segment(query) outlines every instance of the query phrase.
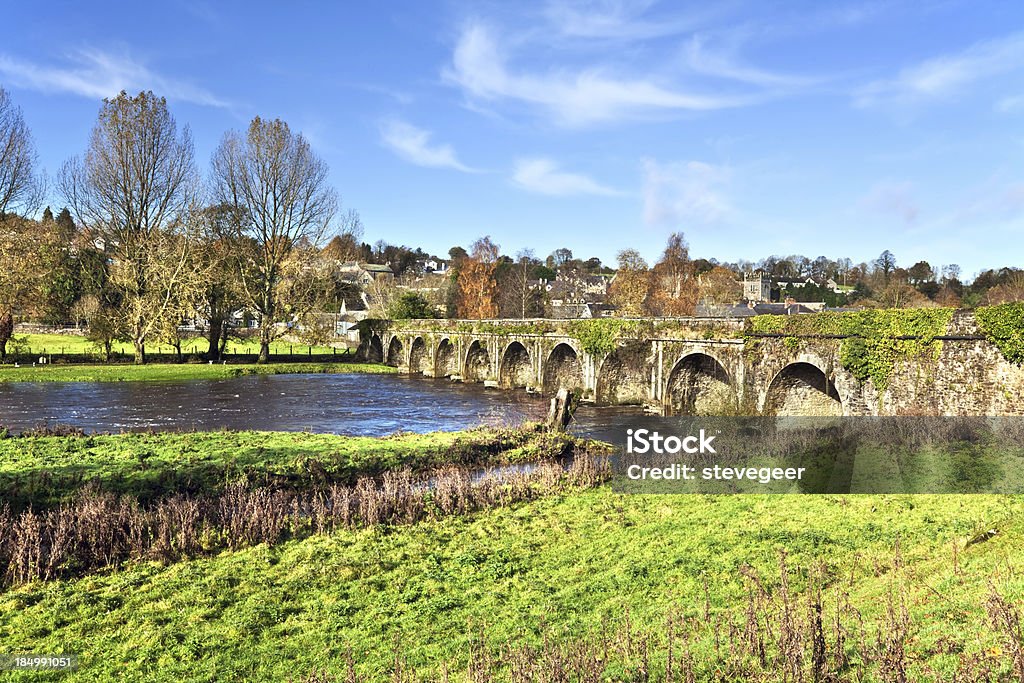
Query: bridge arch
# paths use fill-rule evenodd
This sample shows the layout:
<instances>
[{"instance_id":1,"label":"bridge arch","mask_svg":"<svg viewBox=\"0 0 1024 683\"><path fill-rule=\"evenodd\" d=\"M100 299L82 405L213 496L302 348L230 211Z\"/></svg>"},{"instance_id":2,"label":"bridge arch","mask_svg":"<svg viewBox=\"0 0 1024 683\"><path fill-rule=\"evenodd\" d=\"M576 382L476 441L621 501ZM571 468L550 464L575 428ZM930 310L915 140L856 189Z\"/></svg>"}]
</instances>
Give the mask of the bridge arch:
<instances>
[{"instance_id":1,"label":"bridge arch","mask_svg":"<svg viewBox=\"0 0 1024 683\"><path fill-rule=\"evenodd\" d=\"M435 355L435 367L434 369L436 377L448 377L459 374L459 361L455 346L449 338L444 338L439 342Z\"/></svg>"},{"instance_id":2,"label":"bridge arch","mask_svg":"<svg viewBox=\"0 0 1024 683\"><path fill-rule=\"evenodd\" d=\"M584 386L582 360L576 350L567 343L562 342L556 345L549 354L544 365L542 389L545 394L554 394L562 387L579 392Z\"/></svg>"},{"instance_id":3,"label":"bridge arch","mask_svg":"<svg viewBox=\"0 0 1024 683\"><path fill-rule=\"evenodd\" d=\"M393 336L389 344L386 359L386 364L394 367L398 367L402 364L403 358L403 352L404 348L402 343L398 336Z\"/></svg>"},{"instance_id":4,"label":"bridge arch","mask_svg":"<svg viewBox=\"0 0 1024 683\"><path fill-rule=\"evenodd\" d=\"M372 363L383 363L384 359L383 344L379 334L374 333L369 337L366 348L366 361Z\"/></svg>"},{"instance_id":5,"label":"bridge arch","mask_svg":"<svg viewBox=\"0 0 1024 683\"><path fill-rule=\"evenodd\" d=\"M413 341L410 348L409 365L409 373L422 373L426 367L429 359L426 343L423 337L418 336Z\"/></svg>"},{"instance_id":6,"label":"bridge arch","mask_svg":"<svg viewBox=\"0 0 1024 683\"><path fill-rule=\"evenodd\" d=\"M712 355L701 352L692 352L681 357L673 367L669 375L665 396L666 413L676 415L712 415L733 413L737 407L737 397L731 378L722 363Z\"/></svg>"},{"instance_id":7,"label":"bridge arch","mask_svg":"<svg viewBox=\"0 0 1024 683\"><path fill-rule=\"evenodd\" d=\"M805 360L788 364L778 372L769 384L762 409L763 414L785 416L841 416L843 412L843 405L835 385L823 369L816 364Z\"/></svg>"},{"instance_id":8,"label":"bridge arch","mask_svg":"<svg viewBox=\"0 0 1024 683\"><path fill-rule=\"evenodd\" d=\"M528 350L523 344L517 341L513 341L506 346L502 354L499 366L499 386L507 388L522 388L530 386L533 382L531 358Z\"/></svg>"},{"instance_id":9,"label":"bridge arch","mask_svg":"<svg viewBox=\"0 0 1024 683\"><path fill-rule=\"evenodd\" d=\"M490 359L485 344L478 340L474 340L470 345L465 356L465 360L463 377L464 381L482 382L488 378L488 373L490 365Z\"/></svg>"},{"instance_id":10,"label":"bridge arch","mask_svg":"<svg viewBox=\"0 0 1024 683\"><path fill-rule=\"evenodd\" d=\"M597 403L614 405L643 404L649 399L651 378L650 361L650 344L633 343L616 348L605 357L598 371L595 396Z\"/></svg>"}]
</instances>

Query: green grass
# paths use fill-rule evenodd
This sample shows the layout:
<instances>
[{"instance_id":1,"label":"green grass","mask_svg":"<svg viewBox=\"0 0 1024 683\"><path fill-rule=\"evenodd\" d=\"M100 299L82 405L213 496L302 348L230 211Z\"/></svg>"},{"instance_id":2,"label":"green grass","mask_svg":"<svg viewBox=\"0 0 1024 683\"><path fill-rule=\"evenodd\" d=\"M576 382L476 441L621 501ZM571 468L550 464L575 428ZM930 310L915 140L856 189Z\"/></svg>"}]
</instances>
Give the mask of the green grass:
<instances>
[{"instance_id":1,"label":"green grass","mask_svg":"<svg viewBox=\"0 0 1024 683\"><path fill-rule=\"evenodd\" d=\"M492 654L507 645L539 646L546 640L595 642L606 623L621 623L626 614L636 630L659 637L669 614L707 626L689 646L700 664L715 658L715 619L732 616L742 627L749 573L762 577L769 595L779 594L779 556L785 551L800 614L805 614L809 571L820 567L828 611L845 592L867 626L869 647L886 612L888 591L893 584L905 590L912 627L907 642L908 680L923 680L929 667L948 678L960 653L999 652L1005 665L1007 648L990 626L983 605L992 585L1018 605L1024 596L1024 577L1018 569L1024 548L1024 497L989 495L622 495L606 487L412 525L339 532L163 565L146 561L78 579L31 584L0 592L0 651L79 655L82 668L73 673L11 675L12 680L97 681L115 680L198 681L299 679L314 670L326 670L344 680L349 647L359 672L369 680L390 680L396 653L424 680L436 680L445 666L461 681L471 652L480 639ZM214 491L227 479L298 483L314 480L342 480L404 465L424 470L445 462L522 462L550 454L560 439L537 432L481 429L462 433L409 434L377 439L308 434L229 432L72 437L32 436L0 440L0 501L51 505L89 480L145 499L179 490ZM719 674L701 668L701 680L723 680ZM1008 680L1005 667L991 679Z\"/></svg>"},{"instance_id":2,"label":"green grass","mask_svg":"<svg viewBox=\"0 0 1024 683\"><path fill-rule=\"evenodd\" d=\"M396 372L395 368L380 364L340 362L336 363L270 363L262 365L252 364L206 364L200 363L135 365L129 364L103 365L88 365L0 366L0 382L64 382L87 381L109 382L130 381L170 381L204 379L219 379L258 374L333 373L368 373L387 374Z\"/></svg>"},{"instance_id":3,"label":"green grass","mask_svg":"<svg viewBox=\"0 0 1024 683\"><path fill-rule=\"evenodd\" d=\"M382 438L279 432L214 432L131 434L84 436L28 436L0 439L0 499L15 508L48 506L65 499L85 483L94 482L106 490L134 495L144 501L178 492L196 493L218 491L226 481L246 479L255 484L301 484L313 482L352 482L358 476L406 466L421 471L446 463L489 464L529 462L557 455L577 442L570 437L540 431L483 429L460 432L439 432L427 434L400 434Z\"/></svg>"},{"instance_id":4,"label":"green grass","mask_svg":"<svg viewBox=\"0 0 1024 683\"><path fill-rule=\"evenodd\" d=\"M80 335L49 334L16 334L10 343L8 351L35 355L50 354L93 355L99 353L100 349L92 342ZM230 354L253 354L259 352L259 343L257 339L251 338L243 340L234 339L227 342L226 351ZM275 340L271 345L271 353L280 354L305 354L311 352L308 345L279 340ZM187 353L204 353L208 347L207 339L203 338L187 338L182 343L183 351ZM147 353L174 353L173 349L168 343L150 342L147 346ZM114 353L131 355L135 352L131 343L115 342L111 348ZM327 346L313 346L311 350L312 354L332 354L335 348Z\"/></svg>"},{"instance_id":5,"label":"green grass","mask_svg":"<svg viewBox=\"0 0 1024 683\"><path fill-rule=\"evenodd\" d=\"M0 595L0 641L9 652L78 653L83 667L76 673L12 679L73 681L134 680L180 681L287 680L321 668L343 677L345 650L350 647L359 671L373 680L388 680L396 648L420 674L434 681L442 664L464 672L471 643L483 631L488 649L507 643L540 643L543 626L560 637L595 638L603 619L621 620L627 609L634 626L659 631L669 608L701 621L706 599L711 615L742 610L741 568L748 566L766 578L770 590L777 584L779 549L786 549L790 568L823 563L831 582L848 586L851 601L869 624L883 613L894 545L899 545L909 592L908 609L915 626L908 644L913 665L947 666L942 643L952 639L973 649L996 647L980 606L990 578L1001 573L1000 585L1012 600L1024 595L1022 579L1011 571L1024 549L1021 499L992 496L625 496L603 488L409 527L343 532L164 566L145 562L112 574L18 588ZM992 540L963 548L956 567L951 559L951 545L993 526L1001 531ZM805 576L793 573L794 589L801 590Z\"/></svg>"}]
</instances>

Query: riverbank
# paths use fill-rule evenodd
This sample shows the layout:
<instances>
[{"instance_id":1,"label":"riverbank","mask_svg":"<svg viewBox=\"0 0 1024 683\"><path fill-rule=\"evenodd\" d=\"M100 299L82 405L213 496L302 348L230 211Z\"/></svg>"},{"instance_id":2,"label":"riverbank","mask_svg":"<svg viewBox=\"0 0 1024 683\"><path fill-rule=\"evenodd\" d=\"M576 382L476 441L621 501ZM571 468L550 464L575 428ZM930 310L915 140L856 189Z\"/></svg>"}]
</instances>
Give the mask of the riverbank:
<instances>
[{"instance_id":1,"label":"riverbank","mask_svg":"<svg viewBox=\"0 0 1024 683\"><path fill-rule=\"evenodd\" d=\"M353 484L359 476L375 476L405 467L418 474L446 465L483 467L526 463L567 456L585 448L597 449L597 445L560 433L529 426L509 429L482 428L458 432L406 433L380 438L289 432L222 431L175 433L133 433L102 435L35 433L0 439L0 499L16 510L27 507L46 508L69 499L85 484L113 493L126 494L145 502L177 494L218 494L228 482L242 482L254 486L302 487L312 485Z\"/></svg>"},{"instance_id":2,"label":"riverbank","mask_svg":"<svg viewBox=\"0 0 1024 683\"><path fill-rule=\"evenodd\" d=\"M348 530L171 564L137 563L112 574L23 586L0 594L0 636L9 650L79 654L81 668L60 680L156 680L299 680L315 670L331 680L470 680L467 669L489 672L472 680L538 681L539 671L560 671L569 680L636 680L645 669L653 680L794 680L794 670L835 672L821 680L952 680L1005 680L1020 639L1000 623L1024 594L1024 582L1014 570L1022 552L1024 502L996 496L625 496L600 488L406 526Z\"/></svg>"},{"instance_id":3,"label":"riverbank","mask_svg":"<svg viewBox=\"0 0 1024 683\"><path fill-rule=\"evenodd\" d=\"M261 364L203 363L159 364L70 365L0 366L0 382L103 382L192 380L197 379L223 379L251 375L264 375L318 373L357 373L392 374L396 372L395 368L382 364L347 362L327 362L323 363L295 362Z\"/></svg>"},{"instance_id":4,"label":"riverbank","mask_svg":"<svg viewBox=\"0 0 1024 683\"><path fill-rule=\"evenodd\" d=\"M31 356L50 355L85 356L98 356L101 351L96 343L79 334L35 333L15 333L8 345L8 353ZM278 339L271 343L271 354L330 354L340 350L330 346L314 346ZM255 337L245 339L230 339L225 346L225 353L230 355L239 354L254 354L259 352L259 342ZM208 348L208 341L201 337L189 337L182 340L181 348L185 355L203 354ZM112 343L111 349L112 353L125 356L134 356L134 346L130 343L117 341ZM156 342L147 345L147 352L158 354L175 352L169 344Z\"/></svg>"}]
</instances>

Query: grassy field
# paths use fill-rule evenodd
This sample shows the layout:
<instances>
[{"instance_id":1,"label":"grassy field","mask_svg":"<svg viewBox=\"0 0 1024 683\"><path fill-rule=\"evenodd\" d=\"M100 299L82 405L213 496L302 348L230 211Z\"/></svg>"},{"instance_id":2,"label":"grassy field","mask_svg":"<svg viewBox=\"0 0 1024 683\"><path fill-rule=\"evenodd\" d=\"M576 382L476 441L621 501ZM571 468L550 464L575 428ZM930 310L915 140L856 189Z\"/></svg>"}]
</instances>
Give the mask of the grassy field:
<instances>
[{"instance_id":1,"label":"grassy field","mask_svg":"<svg viewBox=\"0 0 1024 683\"><path fill-rule=\"evenodd\" d=\"M9 344L9 352L24 353L28 355L59 354L99 354L99 348L83 336L58 334L34 334L16 334ZM286 354L305 354L311 351L314 354L331 354L335 349L325 346L310 346L281 340L271 343L271 353ZM228 341L226 351L230 354L250 354L259 352L259 344L257 339L233 340ZM182 348L184 353L204 353L208 347L207 339L203 338L190 338L183 341ZM147 345L147 353L173 353L174 349L168 344L155 342ZM133 355L134 349L130 343L115 342L112 347L113 353Z\"/></svg>"},{"instance_id":2,"label":"grassy field","mask_svg":"<svg viewBox=\"0 0 1024 683\"><path fill-rule=\"evenodd\" d=\"M219 379L258 374L333 373L374 373L385 374L397 372L395 368L380 364L347 362L329 363L297 363L240 364L223 363L207 364L199 363L134 365L130 364L104 365L84 365L0 366L0 382L63 382L86 381L116 382L123 381L163 381L205 379Z\"/></svg>"},{"instance_id":3,"label":"grassy field","mask_svg":"<svg viewBox=\"0 0 1024 683\"><path fill-rule=\"evenodd\" d=\"M604 488L405 527L347 531L163 566L145 562L113 574L21 587L0 595L0 640L7 650L79 654L82 666L79 672L13 680L164 680L169 681L288 680L321 669L345 681L348 658L364 680L438 680L443 669L462 681L472 656L477 670L518 646L532 645L534 659L554 642L567 644L562 661L572 659L572 643L606 644L609 631L621 629L598 665L614 680L638 680L625 663L646 659L652 680L664 680L666 619L697 624L694 637L675 651L677 673L687 652L698 680L728 680L719 663L740 636L730 636L730 622L742 636L753 584L769 599L792 599L792 613L803 619L810 576L821 575L827 626L836 601L847 600L863 625L866 648L888 644L894 622L908 680L921 680L929 670L946 678L963 658L979 652L1000 667L989 681L1008 678L1011 643L990 627L983 608L991 583L1012 601L1024 597L1024 583L1015 565L1022 552L1021 500L992 496L621 496ZM855 681L857 629L851 629L846 643L853 656L844 677ZM999 530L989 541L967 545L967 541L986 529ZM781 549L786 551L786 586L779 570ZM873 669L865 680L897 680ZM782 680L783 663L763 680ZM627 618L635 642L620 635ZM889 615L894 585L900 606ZM776 655L769 647L767 669L772 672ZM780 623L762 627L785 631Z\"/></svg>"},{"instance_id":4,"label":"grassy field","mask_svg":"<svg viewBox=\"0 0 1024 683\"><path fill-rule=\"evenodd\" d=\"M279 432L216 432L129 434L85 436L28 436L0 439L0 499L15 508L48 506L65 499L85 483L97 484L107 491L130 494L144 501L174 493L214 493L228 481L244 479L253 484L300 485L307 483L351 483L358 476L407 467L419 472L449 463L478 465L521 463L559 455L578 441L568 436L540 431L483 429L425 434L400 434L382 438Z\"/></svg>"},{"instance_id":5,"label":"grassy field","mask_svg":"<svg viewBox=\"0 0 1024 683\"><path fill-rule=\"evenodd\" d=\"M79 655L78 672L11 674L11 680L96 681L307 681L380 681L820 681L1018 680L1024 672L1023 613L1024 497L990 495L628 495L603 487L552 490L527 502L496 501L485 509L368 526L340 527L238 549L200 537L201 552L130 562L115 570L97 570L104 562L56 575L79 577L28 582L0 592L0 652ZM427 473L442 464L524 463L566 452L575 442L539 431L479 429L461 433L411 434L375 439L309 434L238 432L80 436L31 435L0 440L0 497L14 512L31 504L38 511L67 500L86 483L153 503L177 494L214 495L239 478L259 486L305 489L404 467ZM95 516L97 528L120 532L109 512ZM15 544L0 552L12 559L32 544ZM92 524L88 506L77 519Z\"/></svg>"}]
</instances>

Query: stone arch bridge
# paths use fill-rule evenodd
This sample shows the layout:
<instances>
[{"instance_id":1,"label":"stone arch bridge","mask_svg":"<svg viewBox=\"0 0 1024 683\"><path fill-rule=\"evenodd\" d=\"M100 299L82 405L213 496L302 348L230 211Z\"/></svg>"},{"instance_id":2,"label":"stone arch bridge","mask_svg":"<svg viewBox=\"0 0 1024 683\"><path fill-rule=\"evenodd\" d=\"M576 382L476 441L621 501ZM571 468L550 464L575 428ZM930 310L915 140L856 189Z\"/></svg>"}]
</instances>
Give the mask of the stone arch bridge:
<instances>
[{"instance_id":1,"label":"stone arch bridge","mask_svg":"<svg viewBox=\"0 0 1024 683\"><path fill-rule=\"evenodd\" d=\"M565 331L527 332L523 321L403 321L399 324L382 321L363 334L359 354L367 360L388 363L403 372L550 395L563 386L577 392L586 401L602 405L639 405L663 414L864 415L1024 415L1024 370L1007 362L996 348L980 335L970 314L957 314L955 333L942 338L941 353L895 367L890 383L881 391L869 381L861 382L838 363L840 338L800 340L767 335L751 345L742 319L674 319L674 331L623 339L600 351L588 350L584 343ZM558 328L558 321L544 320L546 327Z\"/></svg>"}]
</instances>

